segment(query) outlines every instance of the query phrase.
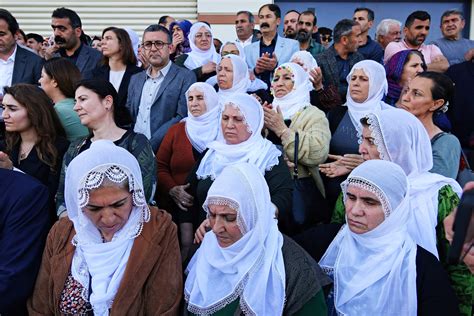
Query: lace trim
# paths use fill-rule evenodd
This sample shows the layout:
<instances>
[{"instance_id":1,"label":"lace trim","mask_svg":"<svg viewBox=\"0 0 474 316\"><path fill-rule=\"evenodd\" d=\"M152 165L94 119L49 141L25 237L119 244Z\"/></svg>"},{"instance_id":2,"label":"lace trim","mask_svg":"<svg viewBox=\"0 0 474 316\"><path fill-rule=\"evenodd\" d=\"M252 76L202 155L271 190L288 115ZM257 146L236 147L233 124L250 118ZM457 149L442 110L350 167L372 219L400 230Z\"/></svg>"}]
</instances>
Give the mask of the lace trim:
<instances>
[{"instance_id":1,"label":"lace trim","mask_svg":"<svg viewBox=\"0 0 474 316\"><path fill-rule=\"evenodd\" d=\"M246 126L247 131L251 134L253 134L253 132L250 125L249 125L245 115L240 109L239 106L231 102L229 102L225 104L225 106L229 105L231 106L238 111L240 115L244 118L244 121L243 121Z\"/></svg>"},{"instance_id":2,"label":"lace trim","mask_svg":"<svg viewBox=\"0 0 474 316\"><path fill-rule=\"evenodd\" d=\"M374 143L377 147L381 159L384 160L392 161L390 156L388 152L386 144L385 144L381 128L377 116L373 114L369 114L366 116L369 127L370 132L371 130L371 135L374 139ZM360 141L361 142L362 141L362 137L361 136Z\"/></svg>"},{"instance_id":3,"label":"lace trim","mask_svg":"<svg viewBox=\"0 0 474 316\"><path fill-rule=\"evenodd\" d=\"M209 218L209 209L208 205L214 205L227 206L236 211L237 213L237 224L242 234L244 234L248 232L247 226L240 215L239 208L240 210L240 206L238 202L234 200L227 197L213 196L209 196L211 197L208 197L203 205L204 210L207 212Z\"/></svg>"},{"instance_id":4,"label":"lace trim","mask_svg":"<svg viewBox=\"0 0 474 316\"><path fill-rule=\"evenodd\" d=\"M233 292L226 297L219 301L207 307L199 307L190 303L189 302L190 294L185 290L184 292L185 300L188 304L187 310L193 314L202 315L211 315L222 309L226 306L234 301L240 296L240 307L242 311L245 315L256 315L245 301L242 294L249 279L249 276L253 274L262 266L264 257L264 249L262 249L260 253L258 258L253 266L249 270L235 288Z\"/></svg>"},{"instance_id":5,"label":"lace trim","mask_svg":"<svg viewBox=\"0 0 474 316\"><path fill-rule=\"evenodd\" d=\"M385 217L385 219L388 218L392 210L391 206L388 199L382 190L375 184L363 178L359 177L351 177L340 185L343 186L344 198L344 202L347 197L346 192L347 194L347 189L350 184L357 187L368 191L376 195L381 202Z\"/></svg>"}]
</instances>

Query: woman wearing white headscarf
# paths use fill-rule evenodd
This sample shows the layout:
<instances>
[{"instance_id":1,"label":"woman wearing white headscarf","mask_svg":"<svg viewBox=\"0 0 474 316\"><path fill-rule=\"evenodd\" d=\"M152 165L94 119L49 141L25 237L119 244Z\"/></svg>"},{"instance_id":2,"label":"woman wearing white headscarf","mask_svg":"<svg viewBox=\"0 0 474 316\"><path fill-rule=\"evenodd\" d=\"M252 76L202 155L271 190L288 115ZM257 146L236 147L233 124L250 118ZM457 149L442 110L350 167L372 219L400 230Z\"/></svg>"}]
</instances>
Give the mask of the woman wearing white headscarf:
<instances>
[{"instance_id":1,"label":"woman wearing white headscarf","mask_svg":"<svg viewBox=\"0 0 474 316\"><path fill-rule=\"evenodd\" d=\"M216 51L213 41L212 29L206 23L200 22L195 22L191 28L188 37L191 51L176 58L175 64L185 67L193 71L196 75L197 81L204 82L209 78L216 74L216 66L220 60L220 56Z\"/></svg>"},{"instance_id":2,"label":"woman wearing white headscarf","mask_svg":"<svg viewBox=\"0 0 474 316\"><path fill-rule=\"evenodd\" d=\"M307 72L300 65L293 63L283 63L274 72L271 90L274 96L272 105L264 107L265 119L265 125L271 132L268 137L274 144L283 146L283 151L287 159L291 162L295 162L295 140L297 132L299 137L297 170L299 181L304 183L306 188L317 186L321 194L321 205L323 201L324 188L317 167L327 159L331 135L329 129L328 121L322 111L310 104L310 93L312 89ZM329 220L329 213L326 207L320 207L315 218L318 221ZM294 213L296 224L301 224L305 219ZM294 204L298 201L293 200Z\"/></svg>"},{"instance_id":3,"label":"woman wearing white headscarf","mask_svg":"<svg viewBox=\"0 0 474 316\"><path fill-rule=\"evenodd\" d=\"M337 161L319 165L320 171L326 175L325 187L330 206L334 204L340 192L340 184L351 170L364 161L358 154L358 138L362 130L360 119L366 114L379 110L387 109L392 107L382 101L384 96L388 90L388 85L384 67L375 61L369 60L365 60L355 64L347 77L349 85L346 98L347 98L345 106L339 107L329 112L328 117L332 137L330 143L329 158Z\"/></svg>"},{"instance_id":4,"label":"woman wearing white headscarf","mask_svg":"<svg viewBox=\"0 0 474 316\"><path fill-rule=\"evenodd\" d=\"M135 315L152 313L161 314L175 314L178 310L182 291L181 265L175 226L166 212L148 207L144 194L140 167L136 159L126 150L107 140L97 140L85 151L72 160L68 167L66 177L66 203L68 218L63 218L55 224L49 234L34 292L28 303L30 315L75 315L92 313L99 316L119 313Z\"/></svg>"},{"instance_id":5,"label":"woman wearing white headscarf","mask_svg":"<svg viewBox=\"0 0 474 316\"><path fill-rule=\"evenodd\" d=\"M328 283L319 267L305 252L290 239L284 236L279 232L275 218L275 207L272 203L267 183L259 169L254 164L238 163L227 167L219 174L210 188L204 205L212 230L206 234L201 246L193 257L186 270L188 275L184 291L188 312L199 315L233 315L242 313L246 315L325 315L327 311L321 286Z\"/></svg>"},{"instance_id":6,"label":"woman wearing white headscarf","mask_svg":"<svg viewBox=\"0 0 474 316\"><path fill-rule=\"evenodd\" d=\"M194 197L194 205L200 209L205 199L210 186L226 166L241 162L247 162L255 165L267 181L270 190L272 202L279 211L279 215L286 214L291 211L291 201L292 181L287 167L279 150L269 141L262 137L262 131L264 123L264 116L262 107L255 98L247 94L235 93L222 102L221 127L217 140L208 144L209 149L191 172L189 180L191 187L190 191ZM205 220L205 213L201 210L202 220Z\"/></svg>"},{"instance_id":7,"label":"woman wearing white headscarf","mask_svg":"<svg viewBox=\"0 0 474 316\"><path fill-rule=\"evenodd\" d=\"M213 87L205 83L198 82L191 85L186 92L186 96L188 107L188 115L184 120L170 127L161 144L156 157L158 164L158 178L159 206L171 212L175 221L180 224L180 237L183 261L186 257L187 251L192 242L193 230L193 222L197 220L192 211L187 209L193 205L193 197L186 191L190 186L185 182L188 174L207 147L209 143L215 140L218 134L220 114L218 103L218 97Z\"/></svg>"},{"instance_id":8,"label":"woman wearing white headscarf","mask_svg":"<svg viewBox=\"0 0 474 316\"><path fill-rule=\"evenodd\" d=\"M406 175L398 165L387 161L373 160L364 163L353 170L342 186L348 224L338 234L320 261L320 266L334 278L334 292L330 296L334 302L334 310L329 306L329 315L455 315L459 313L455 296L449 284L446 274L438 260L431 254L415 243L406 229L412 213L410 206L410 190Z\"/></svg>"},{"instance_id":9,"label":"woman wearing white headscarf","mask_svg":"<svg viewBox=\"0 0 474 316\"><path fill-rule=\"evenodd\" d=\"M305 71L309 73L310 71L318 66L317 62L311 53L307 52L309 51L298 51L293 54L290 59L290 62L295 63L301 66Z\"/></svg>"}]
</instances>

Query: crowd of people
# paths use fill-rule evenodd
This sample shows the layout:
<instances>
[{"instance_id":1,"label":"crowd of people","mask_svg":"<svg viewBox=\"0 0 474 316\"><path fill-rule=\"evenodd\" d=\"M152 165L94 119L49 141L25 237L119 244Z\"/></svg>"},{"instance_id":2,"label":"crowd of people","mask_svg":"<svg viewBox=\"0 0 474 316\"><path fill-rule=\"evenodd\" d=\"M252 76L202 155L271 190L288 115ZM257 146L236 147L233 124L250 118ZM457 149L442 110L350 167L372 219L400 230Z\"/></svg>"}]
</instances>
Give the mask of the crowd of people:
<instances>
[{"instance_id":1,"label":"crowd of people","mask_svg":"<svg viewBox=\"0 0 474 316\"><path fill-rule=\"evenodd\" d=\"M474 41L461 37L466 20L460 10L448 10L441 15L440 27L443 37L425 44L433 21L428 11L413 11L404 22L385 18L375 28L375 13L369 8L355 8L353 16L342 19L332 28L318 27L315 12L290 10L283 15L277 4L265 4L258 10L259 30L252 12L240 11L235 14L235 38L215 39L212 25L164 16L139 34L119 25L105 28L100 36L85 35L79 15L69 8L57 8L51 15L52 36L47 38L35 33L24 34L12 12L0 8L0 95L2 114L0 141L0 263L0 315L469 315L474 313L474 231L465 238L461 257L450 260L456 209L464 192L474 190L474 175L469 165L474 163ZM374 26L377 34L373 40L368 33Z\"/></svg>"}]
</instances>

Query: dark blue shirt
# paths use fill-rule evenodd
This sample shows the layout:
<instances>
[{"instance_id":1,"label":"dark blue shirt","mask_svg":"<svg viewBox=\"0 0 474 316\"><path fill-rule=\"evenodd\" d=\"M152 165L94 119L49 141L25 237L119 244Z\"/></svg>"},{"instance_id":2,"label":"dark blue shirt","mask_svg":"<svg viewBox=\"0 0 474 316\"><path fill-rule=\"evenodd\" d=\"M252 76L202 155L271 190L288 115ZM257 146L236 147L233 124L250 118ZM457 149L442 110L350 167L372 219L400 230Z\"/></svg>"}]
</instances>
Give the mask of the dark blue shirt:
<instances>
[{"instance_id":1,"label":"dark blue shirt","mask_svg":"<svg viewBox=\"0 0 474 316\"><path fill-rule=\"evenodd\" d=\"M271 57L274 52L278 35L277 32L269 45L265 45L263 41L263 37L260 41L260 53L259 57L261 57L263 54L268 53ZM267 84L269 88L271 85L270 79L272 71L265 71L256 76Z\"/></svg>"},{"instance_id":2,"label":"dark blue shirt","mask_svg":"<svg viewBox=\"0 0 474 316\"><path fill-rule=\"evenodd\" d=\"M362 54L366 59L370 59L375 61L378 62L383 65L384 50L383 49L378 43L372 40L370 36L367 36L367 42L365 45L361 46L358 48L358 52Z\"/></svg>"},{"instance_id":3,"label":"dark blue shirt","mask_svg":"<svg viewBox=\"0 0 474 316\"><path fill-rule=\"evenodd\" d=\"M339 83L338 87L339 91L347 91L348 83L346 79L351 69L350 67L349 58L345 59L341 58L339 55L335 55L337 63L339 78Z\"/></svg>"},{"instance_id":4,"label":"dark blue shirt","mask_svg":"<svg viewBox=\"0 0 474 316\"><path fill-rule=\"evenodd\" d=\"M77 60L83 45L82 42L81 44L77 50L75 51L74 51L73 55L69 56L67 54L65 49L63 48L59 49L58 51L61 56L62 57L67 58L73 63L76 65L77 64Z\"/></svg>"}]
</instances>

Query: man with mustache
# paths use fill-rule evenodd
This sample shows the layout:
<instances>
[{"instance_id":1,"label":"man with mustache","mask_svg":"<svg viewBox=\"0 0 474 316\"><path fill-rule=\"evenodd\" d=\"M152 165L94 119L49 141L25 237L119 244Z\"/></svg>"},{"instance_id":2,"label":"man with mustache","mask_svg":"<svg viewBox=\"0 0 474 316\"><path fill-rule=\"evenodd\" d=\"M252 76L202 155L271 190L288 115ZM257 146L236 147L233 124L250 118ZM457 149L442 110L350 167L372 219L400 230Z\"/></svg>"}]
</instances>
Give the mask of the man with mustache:
<instances>
[{"instance_id":1,"label":"man with mustache","mask_svg":"<svg viewBox=\"0 0 474 316\"><path fill-rule=\"evenodd\" d=\"M314 58L320 53L324 51L324 47L313 39L312 35L318 31L317 22L317 17L313 12L308 10L301 13L298 22L296 39L297 39L300 45L300 50L305 50L309 52Z\"/></svg>"},{"instance_id":2,"label":"man with mustache","mask_svg":"<svg viewBox=\"0 0 474 316\"><path fill-rule=\"evenodd\" d=\"M249 11L239 11L236 16L235 25L237 37L236 42L240 43L244 47L248 46L248 45L259 40L254 31L255 22L253 14Z\"/></svg>"},{"instance_id":3,"label":"man with mustache","mask_svg":"<svg viewBox=\"0 0 474 316\"><path fill-rule=\"evenodd\" d=\"M281 10L276 4L266 4L260 7L258 15L260 22L260 30L262 34L262 38L257 42L255 42L245 48L246 61L249 67L259 79L263 80L270 88L270 84L273 71L277 66L289 61L294 52L299 51L299 45L297 41L278 36L277 29L281 21Z\"/></svg>"},{"instance_id":4,"label":"man with mustache","mask_svg":"<svg viewBox=\"0 0 474 316\"><path fill-rule=\"evenodd\" d=\"M458 10L448 10L443 13L441 17L441 22L440 29L444 37L431 42L440 48L443 54L448 60L450 65L461 63L468 59L467 57L472 55L474 52L474 41L462 37L462 32L465 25L465 20L462 12ZM470 55L467 54L470 50L472 51Z\"/></svg>"},{"instance_id":5,"label":"man with mustache","mask_svg":"<svg viewBox=\"0 0 474 316\"><path fill-rule=\"evenodd\" d=\"M404 30L404 39L399 42L392 42L387 45L384 55L384 63L386 64L391 57L396 53L402 50L413 49L419 50L423 54L427 67L427 71L444 72L450 67L448 61L444 56L439 48L435 44L425 45L424 43L429 33L431 16L425 11L415 11L408 16L405 22Z\"/></svg>"},{"instance_id":6,"label":"man with mustache","mask_svg":"<svg viewBox=\"0 0 474 316\"><path fill-rule=\"evenodd\" d=\"M81 40L84 36L82 29L82 23L80 18L75 11L62 7L53 11L51 24L54 34L54 40L55 44L47 57L48 60L51 56L51 53L54 53L52 57L63 57L67 58L77 66L82 74L83 78L88 78L92 76L91 71L98 65L103 55L98 51L86 45Z\"/></svg>"},{"instance_id":7,"label":"man with mustache","mask_svg":"<svg viewBox=\"0 0 474 316\"><path fill-rule=\"evenodd\" d=\"M284 28L283 32L285 37L288 38L292 39L296 39L297 33L297 27L298 21L300 14L297 10L291 10L286 13L286 14L284 18Z\"/></svg>"},{"instance_id":8,"label":"man with mustache","mask_svg":"<svg viewBox=\"0 0 474 316\"><path fill-rule=\"evenodd\" d=\"M356 8L354 11L353 20L359 23L362 32L361 35L358 50L366 59L370 59L383 64L383 58L384 52L381 46L375 41L373 41L369 35L369 31L373 25L374 21L374 13L372 9L366 8Z\"/></svg>"}]
</instances>

